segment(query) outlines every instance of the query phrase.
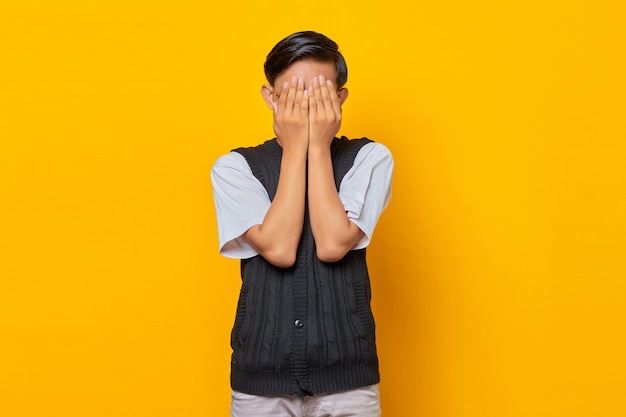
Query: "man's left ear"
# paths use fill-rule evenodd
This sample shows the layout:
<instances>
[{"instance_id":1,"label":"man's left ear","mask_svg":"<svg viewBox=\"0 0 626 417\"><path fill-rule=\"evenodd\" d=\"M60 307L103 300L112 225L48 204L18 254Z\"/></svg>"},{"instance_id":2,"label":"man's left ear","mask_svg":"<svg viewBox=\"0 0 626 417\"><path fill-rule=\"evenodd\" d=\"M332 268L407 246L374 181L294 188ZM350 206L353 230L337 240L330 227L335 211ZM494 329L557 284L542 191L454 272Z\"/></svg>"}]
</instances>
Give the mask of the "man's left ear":
<instances>
[{"instance_id":1,"label":"man's left ear","mask_svg":"<svg viewBox=\"0 0 626 417\"><path fill-rule=\"evenodd\" d=\"M341 88L340 90L339 88L338 94L340 101L340 103L342 106L348 97L349 92L347 88Z\"/></svg>"}]
</instances>

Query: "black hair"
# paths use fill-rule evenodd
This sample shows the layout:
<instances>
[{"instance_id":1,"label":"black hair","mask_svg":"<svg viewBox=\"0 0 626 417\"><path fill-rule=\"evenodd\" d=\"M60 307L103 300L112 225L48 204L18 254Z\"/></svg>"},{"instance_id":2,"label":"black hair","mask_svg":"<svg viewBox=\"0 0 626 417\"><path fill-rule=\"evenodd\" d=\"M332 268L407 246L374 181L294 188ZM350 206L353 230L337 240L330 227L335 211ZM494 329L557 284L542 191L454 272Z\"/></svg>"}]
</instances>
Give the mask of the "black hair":
<instances>
[{"instance_id":1,"label":"black hair","mask_svg":"<svg viewBox=\"0 0 626 417\"><path fill-rule=\"evenodd\" d=\"M297 61L305 59L312 59L319 62L334 62L337 76L336 85L338 89L343 87L347 81L347 66L344 58L338 48L337 43L324 35L313 31L301 31L288 36L276 44L267 56L264 66L265 75L270 85L273 85L277 77L290 66Z\"/></svg>"}]
</instances>

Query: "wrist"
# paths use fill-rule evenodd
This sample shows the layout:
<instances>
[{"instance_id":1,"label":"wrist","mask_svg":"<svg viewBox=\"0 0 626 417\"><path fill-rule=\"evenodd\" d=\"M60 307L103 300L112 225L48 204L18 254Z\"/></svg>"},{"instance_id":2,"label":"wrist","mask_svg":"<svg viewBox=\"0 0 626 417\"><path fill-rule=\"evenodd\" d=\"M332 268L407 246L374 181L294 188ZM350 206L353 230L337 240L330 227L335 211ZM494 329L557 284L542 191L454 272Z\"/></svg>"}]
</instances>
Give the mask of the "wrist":
<instances>
[{"instance_id":1,"label":"wrist","mask_svg":"<svg viewBox=\"0 0 626 417\"><path fill-rule=\"evenodd\" d=\"M290 145L292 146L282 147L282 160L295 161L299 162L306 161L308 150L306 146L296 146Z\"/></svg>"},{"instance_id":2,"label":"wrist","mask_svg":"<svg viewBox=\"0 0 626 417\"><path fill-rule=\"evenodd\" d=\"M289 152L293 151L297 153L303 152L306 154L308 146L308 137L295 138L289 137L291 138L282 137L277 135L276 139L278 144L280 145L284 152Z\"/></svg>"},{"instance_id":3,"label":"wrist","mask_svg":"<svg viewBox=\"0 0 626 417\"><path fill-rule=\"evenodd\" d=\"M318 157L318 156L322 157L330 155L330 142L323 142L325 143L317 142L309 142L308 152L309 158L314 157Z\"/></svg>"}]
</instances>

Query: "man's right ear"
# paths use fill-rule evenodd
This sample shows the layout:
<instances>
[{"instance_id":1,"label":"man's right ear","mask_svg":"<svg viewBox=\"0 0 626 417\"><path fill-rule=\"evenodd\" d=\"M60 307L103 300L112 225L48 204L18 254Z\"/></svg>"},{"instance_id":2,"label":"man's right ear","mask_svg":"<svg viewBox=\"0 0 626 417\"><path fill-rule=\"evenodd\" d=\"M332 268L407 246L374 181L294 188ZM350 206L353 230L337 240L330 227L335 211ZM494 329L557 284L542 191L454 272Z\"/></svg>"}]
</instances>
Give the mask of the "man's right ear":
<instances>
[{"instance_id":1,"label":"man's right ear","mask_svg":"<svg viewBox=\"0 0 626 417\"><path fill-rule=\"evenodd\" d=\"M261 93L266 104L271 110L275 110L278 103L274 93L274 89L271 85L264 84L262 87Z\"/></svg>"}]
</instances>

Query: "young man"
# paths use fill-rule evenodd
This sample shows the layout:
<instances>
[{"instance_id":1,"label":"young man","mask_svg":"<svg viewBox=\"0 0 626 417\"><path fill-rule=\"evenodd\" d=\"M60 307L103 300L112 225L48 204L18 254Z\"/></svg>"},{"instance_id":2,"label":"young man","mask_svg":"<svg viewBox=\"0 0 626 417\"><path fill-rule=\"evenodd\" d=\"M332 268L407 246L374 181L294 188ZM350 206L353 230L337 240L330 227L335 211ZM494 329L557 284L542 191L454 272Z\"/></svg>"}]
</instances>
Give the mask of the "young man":
<instances>
[{"instance_id":1,"label":"young man","mask_svg":"<svg viewBox=\"0 0 626 417\"><path fill-rule=\"evenodd\" d=\"M265 72L269 84L262 86L262 96L273 115L275 138L255 147L237 149L219 158L211 170L221 255L241 259L242 286L231 338L233 352L231 364L232 416L380 416L378 392L379 374L374 322L370 306L371 293L365 253L380 215L389 201L393 161L388 148L364 138L355 140L336 137L341 124L341 107L348 95L346 63L335 42L316 32L298 32L280 41L267 56Z\"/></svg>"}]
</instances>

